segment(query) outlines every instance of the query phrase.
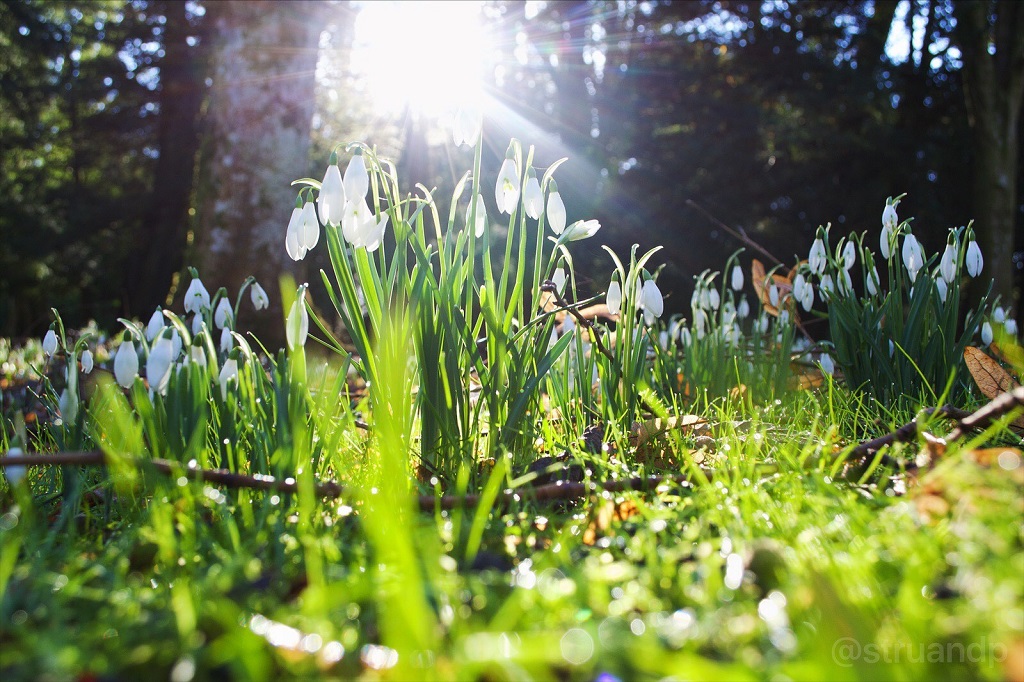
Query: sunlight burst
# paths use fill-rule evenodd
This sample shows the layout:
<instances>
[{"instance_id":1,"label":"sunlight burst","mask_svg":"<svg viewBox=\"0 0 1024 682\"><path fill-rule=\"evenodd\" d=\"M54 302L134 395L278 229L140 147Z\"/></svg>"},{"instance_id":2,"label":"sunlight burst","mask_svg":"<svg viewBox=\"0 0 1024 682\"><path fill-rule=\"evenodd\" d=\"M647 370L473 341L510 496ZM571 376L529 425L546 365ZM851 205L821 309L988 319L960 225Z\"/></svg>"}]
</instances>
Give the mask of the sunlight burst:
<instances>
[{"instance_id":1,"label":"sunlight burst","mask_svg":"<svg viewBox=\"0 0 1024 682\"><path fill-rule=\"evenodd\" d=\"M481 3L477 2L370 2L362 5L356 20L352 67L366 79L369 93L376 107L387 113L400 113L408 106L415 112L435 117L468 103L480 104L482 92L481 66L484 61L485 49L480 18Z\"/></svg>"}]
</instances>

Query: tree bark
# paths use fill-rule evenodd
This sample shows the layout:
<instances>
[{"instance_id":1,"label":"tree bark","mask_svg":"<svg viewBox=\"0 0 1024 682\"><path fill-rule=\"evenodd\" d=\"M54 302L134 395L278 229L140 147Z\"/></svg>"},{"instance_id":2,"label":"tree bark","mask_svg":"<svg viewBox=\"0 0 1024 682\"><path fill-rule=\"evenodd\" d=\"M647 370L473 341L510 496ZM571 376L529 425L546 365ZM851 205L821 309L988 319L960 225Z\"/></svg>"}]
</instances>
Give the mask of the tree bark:
<instances>
[{"instance_id":1,"label":"tree bark","mask_svg":"<svg viewBox=\"0 0 1024 682\"><path fill-rule=\"evenodd\" d=\"M984 278L994 278L994 293L1000 295L1004 305L1019 306L1020 289L1014 282L1015 273L1012 259L1017 225L1018 197L1019 121L1024 90L1024 6L1012 0L1001 0L994 2L955 2L956 33L963 56L963 72L965 96L974 151L972 163L975 229L985 260Z\"/></svg>"},{"instance_id":2,"label":"tree bark","mask_svg":"<svg viewBox=\"0 0 1024 682\"><path fill-rule=\"evenodd\" d=\"M213 78L196 195L195 258L201 277L212 294L218 287L225 286L232 301L246 277L253 274L270 295L271 308L255 316L247 303L241 307L241 329L254 332L272 350L284 340L279 277L287 272L304 282L304 267L288 258L285 248L286 227L298 193L289 183L307 173L319 38L324 25L322 4L305 1L229 1L206 4L215 34Z\"/></svg>"},{"instance_id":3,"label":"tree bark","mask_svg":"<svg viewBox=\"0 0 1024 682\"><path fill-rule=\"evenodd\" d=\"M184 3L163 1L155 3L154 10L166 17L164 40L165 55L160 64L160 113L158 134L160 155L155 168L153 187L145 217L146 229L135 234L132 257L128 259L125 275L124 314L146 319L156 305L165 305L175 274L181 270L187 245L190 208L199 142L201 107L206 90L204 81L208 72L209 22L204 22L200 31L189 26ZM199 35L199 44L190 47L188 37Z\"/></svg>"}]
</instances>

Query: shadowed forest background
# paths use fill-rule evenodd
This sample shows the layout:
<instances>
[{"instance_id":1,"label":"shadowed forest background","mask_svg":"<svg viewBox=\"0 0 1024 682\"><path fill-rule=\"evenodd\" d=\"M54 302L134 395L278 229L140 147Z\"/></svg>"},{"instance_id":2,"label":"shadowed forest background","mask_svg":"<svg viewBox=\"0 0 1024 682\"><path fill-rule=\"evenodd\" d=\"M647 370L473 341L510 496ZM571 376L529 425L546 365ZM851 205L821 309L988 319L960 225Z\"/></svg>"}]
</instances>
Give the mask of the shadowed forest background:
<instances>
[{"instance_id":1,"label":"shadowed forest background","mask_svg":"<svg viewBox=\"0 0 1024 682\"><path fill-rule=\"evenodd\" d=\"M595 2L485 2L479 9L490 56L463 68L479 68L492 106L485 110L483 174L494 178L510 135L536 143L538 168L568 155L557 182L571 218L598 218L603 226L598 238L581 245L576 270L594 277L579 284L595 293L605 287L610 266L601 242L624 254L632 243L664 245L666 310L686 310L694 275L722 264L742 244L708 216L742 230L785 263L804 257L817 227L830 222L840 231L867 231L875 249L885 197L906 192L899 215L915 216L914 231L930 253L940 252L947 229L973 219L996 291L1018 311L1024 264L1024 211L1019 147L1024 69L1024 2L952 2L948 0L808 2ZM379 108L354 60L362 2L118 1L67 2L8 0L0 6L0 323L0 336L40 335L58 307L67 323L112 329L118 316L148 317L154 307L176 299L186 265L196 265L208 286L234 289L254 273L278 303L277 276L287 270L303 281L318 279L326 249L294 264L284 253L285 228L295 200L294 178L321 177L334 146L362 139L396 161L407 193L416 181L450 196L454 167L464 167L471 157L450 142L450 112L436 115L410 105L396 112ZM395 38L395 51L430 50L428 35L420 46ZM502 229L490 195L491 228ZM410 68L409 84L425 76Z\"/></svg>"}]
</instances>

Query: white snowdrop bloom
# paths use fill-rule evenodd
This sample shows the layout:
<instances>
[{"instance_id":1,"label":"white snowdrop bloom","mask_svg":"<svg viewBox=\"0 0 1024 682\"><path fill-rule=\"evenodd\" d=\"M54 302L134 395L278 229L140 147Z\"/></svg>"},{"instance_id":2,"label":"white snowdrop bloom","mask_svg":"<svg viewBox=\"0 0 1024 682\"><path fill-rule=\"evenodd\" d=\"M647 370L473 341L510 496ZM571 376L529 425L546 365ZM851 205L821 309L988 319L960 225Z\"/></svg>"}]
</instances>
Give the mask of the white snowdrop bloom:
<instances>
[{"instance_id":1,"label":"white snowdrop bloom","mask_svg":"<svg viewBox=\"0 0 1024 682\"><path fill-rule=\"evenodd\" d=\"M834 361L828 353L824 353L820 356L819 365L822 371L823 372L828 375L833 375L835 368Z\"/></svg>"},{"instance_id":2,"label":"white snowdrop bloom","mask_svg":"<svg viewBox=\"0 0 1024 682\"><path fill-rule=\"evenodd\" d=\"M599 231L601 227L600 221L594 219L589 220L579 220L570 225L566 229L566 241L577 241L591 237Z\"/></svg>"},{"instance_id":3,"label":"white snowdrop bloom","mask_svg":"<svg viewBox=\"0 0 1024 682\"><path fill-rule=\"evenodd\" d=\"M544 197L538 180L531 167L528 171L528 176L525 187L523 189L523 196L524 210L529 217L536 220L540 218L542 212L544 207Z\"/></svg>"},{"instance_id":4,"label":"white snowdrop bloom","mask_svg":"<svg viewBox=\"0 0 1024 682\"><path fill-rule=\"evenodd\" d=\"M9 484L12 488L17 486L24 478L27 472L27 467L20 466L7 466L3 468L4 473L7 479ZM25 452L19 447L10 447L5 455L12 457L23 456Z\"/></svg>"},{"instance_id":5,"label":"white snowdrop bloom","mask_svg":"<svg viewBox=\"0 0 1024 682\"><path fill-rule=\"evenodd\" d=\"M194 336L198 334L202 331L204 320L200 314L195 314L192 318L191 327L191 331Z\"/></svg>"},{"instance_id":6,"label":"white snowdrop bloom","mask_svg":"<svg viewBox=\"0 0 1024 682\"><path fill-rule=\"evenodd\" d=\"M972 239L968 245L965 257L965 263L969 274L972 278L976 277L980 274L983 267L983 259L981 251L976 241Z\"/></svg>"},{"instance_id":7,"label":"white snowdrop bloom","mask_svg":"<svg viewBox=\"0 0 1024 682\"><path fill-rule=\"evenodd\" d=\"M740 319L745 319L749 316L750 312L750 307L746 297L741 299L741 300L737 309L737 314Z\"/></svg>"},{"instance_id":8,"label":"white snowdrop bloom","mask_svg":"<svg viewBox=\"0 0 1024 682\"><path fill-rule=\"evenodd\" d=\"M720 305L720 296L716 288L710 288L708 291L708 302L712 310L717 310Z\"/></svg>"},{"instance_id":9,"label":"white snowdrop bloom","mask_svg":"<svg viewBox=\"0 0 1024 682\"><path fill-rule=\"evenodd\" d=\"M227 391L229 382L233 382L237 384L238 378L238 371L237 360L234 358L228 358L224 364L219 375L219 382L223 401L227 399Z\"/></svg>"},{"instance_id":10,"label":"white snowdrop bloom","mask_svg":"<svg viewBox=\"0 0 1024 682\"><path fill-rule=\"evenodd\" d=\"M219 345L221 352L226 353L232 349L234 343L234 339L229 328L226 327L221 330Z\"/></svg>"},{"instance_id":11,"label":"white snowdrop bloom","mask_svg":"<svg viewBox=\"0 0 1024 682\"><path fill-rule=\"evenodd\" d=\"M948 294L948 286L945 279L942 277L938 277L935 281L936 288L941 302L944 303L946 302Z\"/></svg>"},{"instance_id":12,"label":"white snowdrop bloom","mask_svg":"<svg viewBox=\"0 0 1024 682\"><path fill-rule=\"evenodd\" d=\"M268 308L269 304L269 298L266 292L258 282L253 282L250 289L250 298L254 307L257 311Z\"/></svg>"},{"instance_id":13,"label":"white snowdrop bloom","mask_svg":"<svg viewBox=\"0 0 1024 682\"><path fill-rule=\"evenodd\" d=\"M147 341L151 341L156 338L158 334L162 331L165 325L165 320L160 307L157 307L148 322L145 333Z\"/></svg>"},{"instance_id":14,"label":"white snowdrop bloom","mask_svg":"<svg viewBox=\"0 0 1024 682\"><path fill-rule=\"evenodd\" d=\"M1004 308L1000 306L996 306L993 310L992 315L992 320L997 323L1003 323L1006 318L1006 312Z\"/></svg>"},{"instance_id":15,"label":"white snowdrop bloom","mask_svg":"<svg viewBox=\"0 0 1024 682\"><path fill-rule=\"evenodd\" d=\"M499 171L495 188L495 197L499 212L509 214L513 212L518 204L520 189L520 182L517 168L512 158L506 158Z\"/></svg>"},{"instance_id":16,"label":"white snowdrop bloom","mask_svg":"<svg viewBox=\"0 0 1024 682\"><path fill-rule=\"evenodd\" d=\"M472 217L474 220L474 236L479 239L484 233L486 227L487 215L485 203L481 194L477 193L474 201L473 210L474 214Z\"/></svg>"},{"instance_id":17,"label":"white snowdrop bloom","mask_svg":"<svg viewBox=\"0 0 1024 682\"><path fill-rule=\"evenodd\" d=\"M956 249L953 244L947 243L940 260L939 270L941 278L945 280L947 284L952 283L955 277L956 267Z\"/></svg>"},{"instance_id":18,"label":"white snowdrop bloom","mask_svg":"<svg viewBox=\"0 0 1024 682\"><path fill-rule=\"evenodd\" d=\"M910 232L905 237L902 249L902 256L904 265L912 282L916 282L916 277L918 273L924 265L924 255L923 250L915 236Z\"/></svg>"},{"instance_id":19,"label":"white snowdrop bloom","mask_svg":"<svg viewBox=\"0 0 1024 682\"><path fill-rule=\"evenodd\" d=\"M872 266L872 269L867 278L866 285L867 292L872 296L878 295L879 277L876 267Z\"/></svg>"},{"instance_id":20,"label":"white snowdrop bloom","mask_svg":"<svg viewBox=\"0 0 1024 682\"><path fill-rule=\"evenodd\" d=\"M343 183L345 194L345 198L347 202L363 200L368 192L369 186L369 177L361 151L358 151L350 160L347 166L344 174Z\"/></svg>"},{"instance_id":21,"label":"white snowdrop bloom","mask_svg":"<svg viewBox=\"0 0 1024 682\"><path fill-rule=\"evenodd\" d=\"M219 302L214 313L214 322L217 328L224 329L233 326L233 309L227 297L222 297Z\"/></svg>"},{"instance_id":22,"label":"white snowdrop bloom","mask_svg":"<svg viewBox=\"0 0 1024 682\"><path fill-rule=\"evenodd\" d=\"M163 333L155 341L150 349L146 364L146 374L151 390L162 395L166 393L172 366L175 358L173 341L169 334Z\"/></svg>"},{"instance_id":23,"label":"white snowdrop bloom","mask_svg":"<svg viewBox=\"0 0 1024 682\"><path fill-rule=\"evenodd\" d=\"M993 330L991 324L987 321L983 323L981 330L981 339L984 345L987 346L991 345L993 338Z\"/></svg>"},{"instance_id":24,"label":"white snowdrop bloom","mask_svg":"<svg viewBox=\"0 0 1024 682\"><path fill-rule=\"evenodd\" d=\"M555 286L556 293L562 294L566 284L566 274L565 269L559 266L555 270L552 276L552 281Z\"/></svg>"},{"instance_id":25,"label":"white snowdrop bloom","mask_svg":"<svg viewBox=\"0 0 1024 682\"><path fill-rule=\"evenodd\" d=\"M778 287L773 283L769 288L769 301L773 307L778 307L780 302L779 297L779 291Z\"/></svg>"},{"instance_id":26,"label":"white snowdrop bloom","mask_svg":"<svg viewBox=\"0 0 1024 682\"><path fill-rule=\"evenodd\" d=\"M808 258L808 264L812 272L819 275L823 273L827 262L827 254L821 237L815 239L810 250Z\"/></svg>"},{"instance_id":27,"label":"white snowdrop bloom","mask_svg":"<svg viewBox=\"0 0 1024 682\"><path fill-rule=\"evenodd\" d=\"M1004 328L1007 334L1014 337L1018 334L1018 324L1015 318L1007 318L1004 323Z\"/></svg>"},{"instance_id":28,"label":"white snowdrop bloom","mask_svg":"<svg viewBox=\"0 0 1024 682\"><path fill-rule=\"evenodd\" d=\"M742 268L738 264L733 267L731 278L731 285L734 291L740 292L744 285L744 276Z\"/></svg>"},{"instance_id":29,"label":"white snowdrop bloom","mask_svg":"<svg viewBox=\"0 0 1024 682\"><path fill-rule=\"evenodd\" d=\"M453 140L456 146L474 147L479 139L483 124L483 115L478 107L471 105L466 105L459 108L454 118L453 127Z\"/></svg>"},{"instance_id":30,"label":"white snowdrop bloom","mask_svg":"<svg viewBox=\"0 0 1024 682\"><path fill-rule=\"evenodd\" d=\"M842 257L842 266L844 270L849 271L856 264L856 249L854 243L851 241L847 241L843 248Z\"/></svg>"},{"instance_id":31,"label":"white snowdrop bloom","mask_svg":"<svg viewBox=\"0 0 1024 682\"><path fill-rule=\"evenodd\" d=\"M293 351L304 346L307 338L309 321L308 314L305 304L302 298L297 298L291 307L286 322L286 339L289 350Z\"/></svg>"},{"instance_id":32,"label":"white snowdrop bloom","mask_svg":"<svg viewBox=\"0 0 1024 682\"><path fill-rule=\"evenodd\" d=\"M622 293L620 283L616 280L612 280L609 285L606 295L606 303L610 315L616 315L620 312L622 300Z\"/></svg>"},{"instance_id":33,"label":"white snowdrop bloom","mask_svg":"<svg viewBox=\"0 0 1024 682\"><path fill-rule=\"evenodd\" d=\"M116 380L119 385L125 388L129 388L133 383L138 374L139 366L139 361L138 354L132 341L130 340L124 340L120 345L115 355L114 364L114 375Z\"/></svg>"},{"instance_id":34,"label":"white snowdrop bloom","mask_svg":"<svg viewBox=\"0 0 1024 682\"><path fill-rule=\"evenodd\" d=\"M94 364L94 360L92 352L88 349L85 349L82 354L81 359L81 364L83 373L88 374L93 370Z\"/></svg>"},{"instance_id":35,"label":"white snowdrop bloom","mask_svg":"<svg viewBox=\"0 0 1024 682\"><path fill-rule=\"evenodd\" d=\"M809 282L807 282L804 288L802 297L800 298L800 302L805 311L809 311L812 309L814 301L814 290L813 285Z\"/></svg>"},{"instance_id":36,"label":"white snowdrop bloom","mask_svg":"<svg viewBox=\"0 0 1024 682\"><path fill-rule=\"evenodd\" d=\"M45 333L42 343L42 348L45 354L49 357L53 355L56 351L58 346L58 341L54 330L50 329Z\"/></svg>"},{"instance_id":37,"label":"white snowdrop bloom","mask_svg":"<svg viewBox=\"0 0 1024 682\"><path fill-rule=\"evenodd\" d=\"M317 201L317 206L320 220L325 224L340 225L347 199L341 173L336 161L336 157L332 154L333 162L329 165L322 182Z\"/></svg>"},{"instance_id":38,"label":"white snowdrop bloom","mask_svg":"<svg viewBox=\"0 0 1024 682\"><path fill-rule=\"evenodd\" d=\"M188 313L201 313L202 310L211 308L211 300L208 291L199 278L195 277L191 282L186 292L184 299L184 310Z\"/></svg>"}]
</instances>

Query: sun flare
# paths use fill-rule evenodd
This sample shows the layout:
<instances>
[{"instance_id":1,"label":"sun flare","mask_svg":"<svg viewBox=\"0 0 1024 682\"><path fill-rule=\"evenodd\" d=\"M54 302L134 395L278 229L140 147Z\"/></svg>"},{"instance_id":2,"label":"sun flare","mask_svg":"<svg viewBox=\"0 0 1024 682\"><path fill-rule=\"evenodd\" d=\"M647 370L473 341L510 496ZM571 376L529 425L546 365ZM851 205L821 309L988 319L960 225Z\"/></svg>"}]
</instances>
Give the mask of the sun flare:
<instances>
[{"instance_id":1,"label":"sun flare","mask_svg":"<svg viewBox=\"0 0 1024 682\"><path fill-rule=\"evenodd\" d=\"M400 113L407 107L419 114L438 116L468 103L479 104L482 97L481 67L485 60L485 49L480 18L481 2L401 2L364 2L356 19L352 69L366 79L368 91L376 107L387 113Z\"/></svg>"}]
</instances>

